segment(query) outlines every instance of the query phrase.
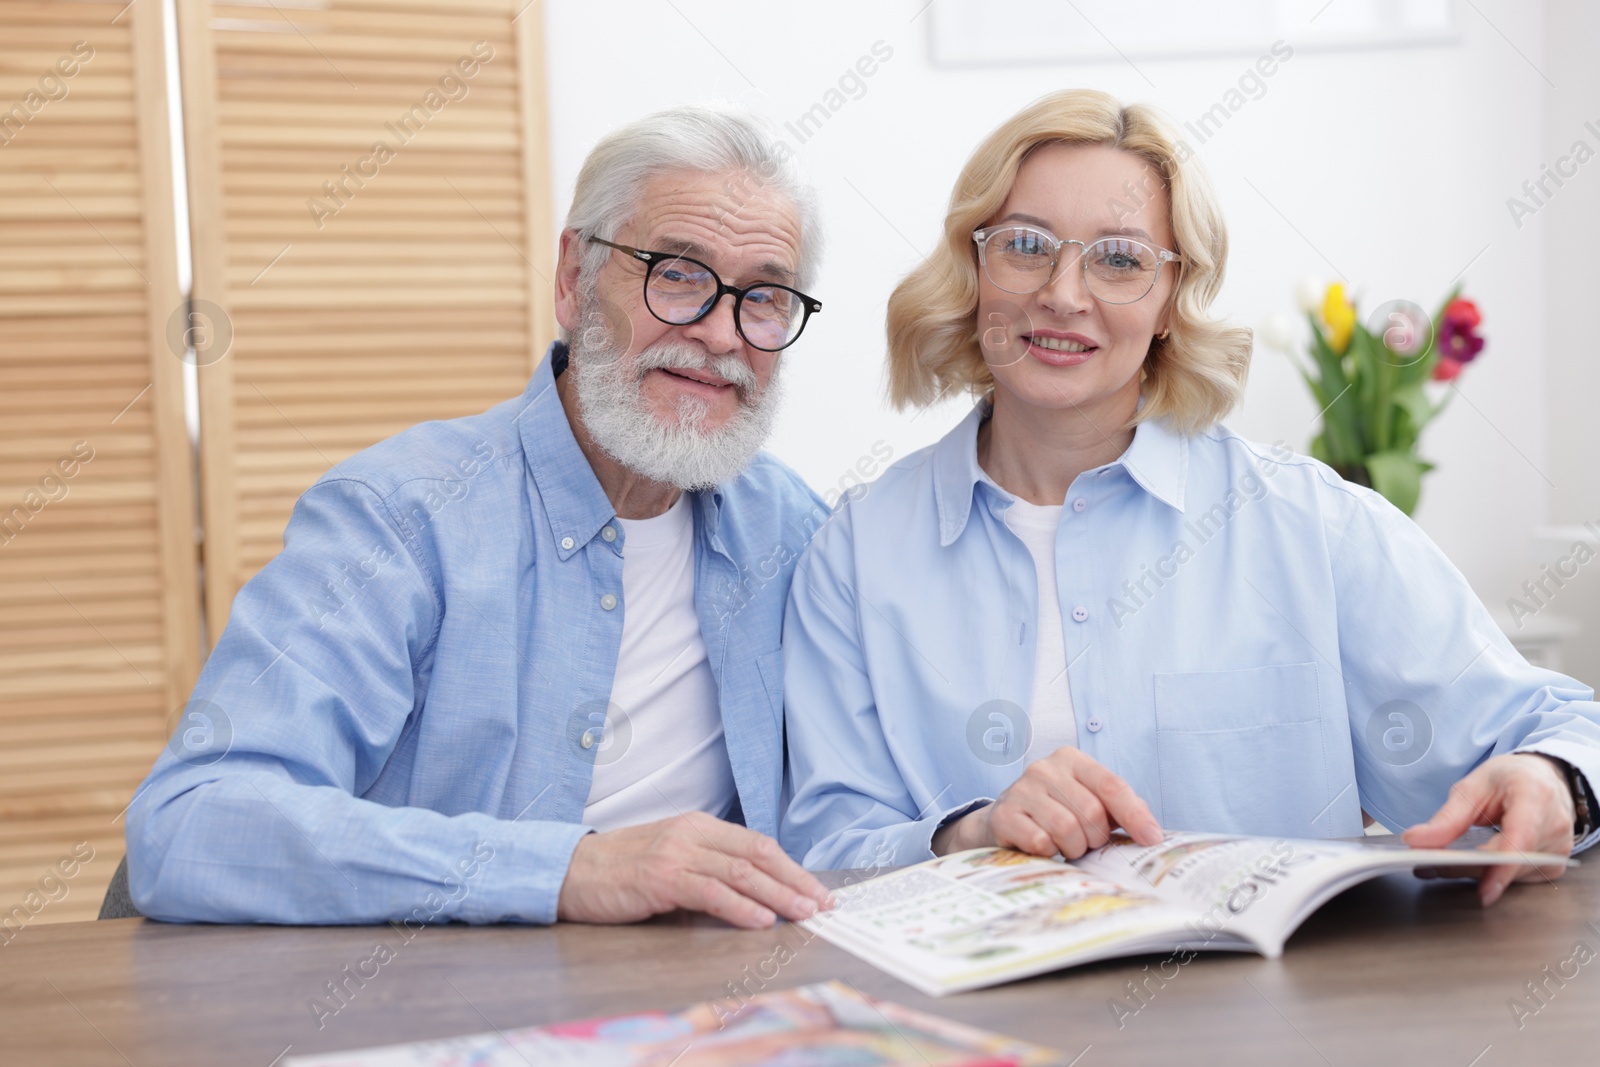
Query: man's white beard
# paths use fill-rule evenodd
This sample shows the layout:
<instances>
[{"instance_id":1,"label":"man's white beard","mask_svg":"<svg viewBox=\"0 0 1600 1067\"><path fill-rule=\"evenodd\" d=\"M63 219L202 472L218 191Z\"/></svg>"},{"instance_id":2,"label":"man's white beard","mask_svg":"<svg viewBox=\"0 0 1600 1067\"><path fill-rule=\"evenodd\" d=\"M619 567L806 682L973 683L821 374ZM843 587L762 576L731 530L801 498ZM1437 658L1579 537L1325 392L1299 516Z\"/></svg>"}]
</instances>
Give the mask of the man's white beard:
<instances>
[{"instance_id":1,"label":"man's white beard","mask_svg":"<svg viewBox=\"0 0 1600 1067\"><path fill-rule=\"evenodd\" d=\"M729 481L739 474L769 437L781 397L777 363L764 389L757 393L757 377L746 363L734 356L709 356L693 344L664 341L647 348L630 361L609 327L597 296L591 290L580 302L580 321L569 342L569 371L573 374L579 412L589 436L612 459L642 476L686 491L712 487ZM709 371L734 385L740 409L719 429L704 428L709 406L699 396L680 397L674 421L664 420L655 413L641 391L645 372L657 368Z\"/></svg>"}]
</instances>

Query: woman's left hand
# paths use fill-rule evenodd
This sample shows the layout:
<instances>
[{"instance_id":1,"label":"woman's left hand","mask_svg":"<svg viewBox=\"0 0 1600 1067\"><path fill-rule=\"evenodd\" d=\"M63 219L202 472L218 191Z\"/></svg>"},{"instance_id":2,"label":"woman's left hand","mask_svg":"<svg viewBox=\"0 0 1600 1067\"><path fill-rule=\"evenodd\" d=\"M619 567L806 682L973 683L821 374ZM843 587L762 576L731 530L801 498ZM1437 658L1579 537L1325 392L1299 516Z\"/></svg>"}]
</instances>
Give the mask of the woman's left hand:
<instances>
[{"instance_id":1,"label":"woman's left hand","mask_svg":"<svg viewBox=\"0 0 1600 1067\"><path fill-rule=\"evenodd\" d=\"M1495 826L1498 832L1481 847L1492 850L1570 854L1574 842L1575 808L1564 774L1551 760L1533 753L1514 753L1491 758L1452 786L1446 803L1428 821L1405 830L1401 838L1412 847L1433 848L1446 847L1473 826ZM1501 865L1484 869L1479 880L1479 896L1484 907L1495 903L1513 880L1553 879L1560 876L1566 868Z\"/></svg>"}]
</instances>

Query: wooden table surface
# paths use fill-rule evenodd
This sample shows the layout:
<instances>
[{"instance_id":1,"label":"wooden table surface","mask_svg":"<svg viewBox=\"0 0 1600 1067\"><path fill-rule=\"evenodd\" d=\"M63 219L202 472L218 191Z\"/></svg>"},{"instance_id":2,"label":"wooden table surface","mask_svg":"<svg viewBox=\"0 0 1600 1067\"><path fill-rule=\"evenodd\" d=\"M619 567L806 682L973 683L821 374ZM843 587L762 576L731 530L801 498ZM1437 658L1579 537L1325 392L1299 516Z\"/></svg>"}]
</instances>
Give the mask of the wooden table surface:
<instances>
[{"instance_id":1,"label":"wooden table surface","mask_svg":"<svg viewBox=\"0 0 1600 1067\"><path fill-rule=\"evenodd\" d=\"M1493 909L1480 909L1469 882L1421 882L1408 874L1390 875L1350 890L1309 919L1276 962L1249 955L1205 953L1183 966L1119 1027L1109 1002L1133 1006L1125 984L1157 969L1165 956L1109 962L977 992L932 1000L792 925L748 933L682 914L631 927L429 927L406 940L393 927L301 927L181 926L134 919L32 926L0 949L0 1065L269 1066L279 1057L669 1007L729 995L729 982L756 991L842 977L869 994L1051 1046L1082 1067L1118 1064L1422 1064L1457 1066L1600 1063L1600 863L1590 862L1553 884L1518 885ZM380 941L393 955L340 1006L326 986L371 957ZM1529 999L1528 982L1540 987L1540 1000ZM338 1012L314 1010L317 998Z\"/></svg>"}]
</instances>

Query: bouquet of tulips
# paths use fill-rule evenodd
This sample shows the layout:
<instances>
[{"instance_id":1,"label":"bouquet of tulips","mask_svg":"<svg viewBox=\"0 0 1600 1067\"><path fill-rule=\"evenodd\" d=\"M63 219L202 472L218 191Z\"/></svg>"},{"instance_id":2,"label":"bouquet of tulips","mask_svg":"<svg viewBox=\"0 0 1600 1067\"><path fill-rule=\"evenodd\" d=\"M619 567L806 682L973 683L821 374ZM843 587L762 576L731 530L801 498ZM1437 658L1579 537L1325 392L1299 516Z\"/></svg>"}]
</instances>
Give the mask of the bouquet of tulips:
<instances>
[{"instance_id":1,"label":"bouquet of tulips","mask_svg":"<svg viewBox=\"0 0 1600 1067\"><path fill-rule=\"evenodd\" d=\"M1342 284L1334 283L1321 292L1320 304L1308 293L1302 299L1311 328L1310 365L1299 368L1321 411L1322 427L1310 446L1311 455L1327 463L1348 480L1372 487L1409 516L1418 504L1422 475L1435 466L1417 455L1421 430L1446 407L1449 392L1436 400L1429 396L1426 383L1453 381L1482 351L1481 316L1473 301L1461 298L1458 285L1432 317L1415 305L1399 300L1383 306L1367 326L1361 321Z\"/></svg>"}]
</instances>

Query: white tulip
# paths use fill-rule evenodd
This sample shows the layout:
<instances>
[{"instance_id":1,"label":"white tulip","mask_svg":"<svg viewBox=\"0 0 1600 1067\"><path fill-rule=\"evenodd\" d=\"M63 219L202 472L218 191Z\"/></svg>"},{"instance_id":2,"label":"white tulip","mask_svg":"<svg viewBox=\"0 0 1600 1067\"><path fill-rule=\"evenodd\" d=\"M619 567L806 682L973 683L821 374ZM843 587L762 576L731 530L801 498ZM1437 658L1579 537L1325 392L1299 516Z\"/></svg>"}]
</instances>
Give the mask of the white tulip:
<instances>
[{"instance_id":1,"label":"white tulip","mask_svg":"<svg viewBox=\"0 0 1600 1067\"><path fill-rule=\"evenodd\" d=\"M1316 278L1307 276L1302 278L1296 285L1295 292L1297 302L1302 311L1308 313L1317 313L1322 307L1325 299L1326 287L1322 281Z\"/></svg>"},{"instance_id":2,"label":"white tulip","mask_svg":"<svg viewBox=\"0 0 1600 1067\"><path fill-rule=\"evenodd\" d=\"M1298 319L1286 312L1277 312L1268 317L1258 334L1262 342L1268 347L1282 353L1292 353L1298 346Z\"/></svg>"}]
</instances>

